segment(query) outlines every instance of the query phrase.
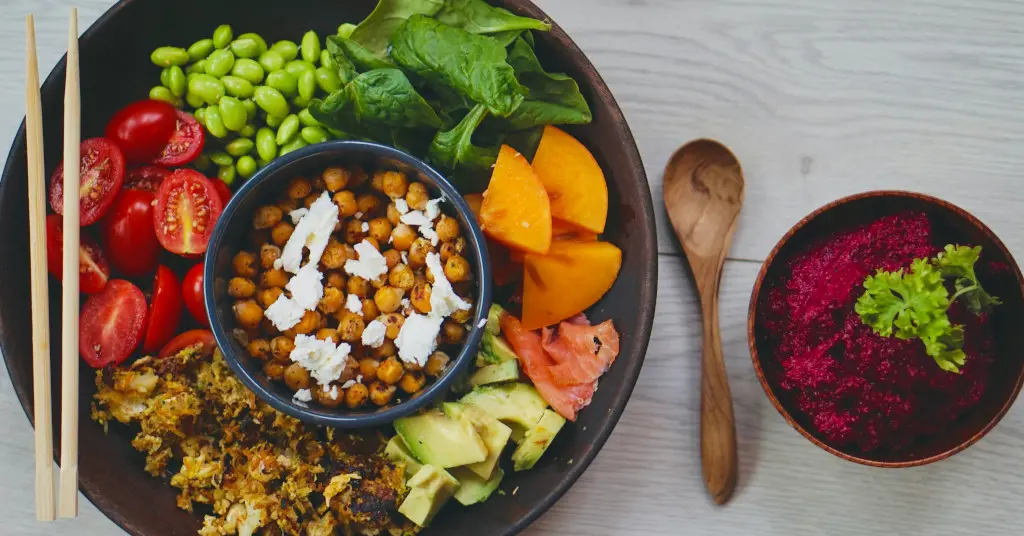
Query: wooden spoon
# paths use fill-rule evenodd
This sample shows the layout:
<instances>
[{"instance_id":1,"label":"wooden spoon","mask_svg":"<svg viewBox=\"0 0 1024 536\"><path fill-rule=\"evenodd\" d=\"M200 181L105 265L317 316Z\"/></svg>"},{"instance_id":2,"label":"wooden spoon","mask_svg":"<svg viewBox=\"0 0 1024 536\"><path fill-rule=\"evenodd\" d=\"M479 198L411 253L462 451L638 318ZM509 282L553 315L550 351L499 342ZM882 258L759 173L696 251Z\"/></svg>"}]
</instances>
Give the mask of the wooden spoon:
<instances>
[{"instance_id":1,"label":"wooden spoon","mask_svg":"<svg viewBox=\"0 0 1024 536\"><path fill-rule=\"evenodd\" d=\"M738 161L728 149L715 141L700 139L688 143L675 153L666 168L663 187L664 201L669 217L691 267L699 294L703 316L703 349L701 391L701 419L700 434L703 474L707 490L716 504L725 504L731 497L737 481L737 452L734 416L730 391L724 363L718 316L720 281L724 263L736 226L744 195L744 178Z\"/></svg>"}]
</instances>

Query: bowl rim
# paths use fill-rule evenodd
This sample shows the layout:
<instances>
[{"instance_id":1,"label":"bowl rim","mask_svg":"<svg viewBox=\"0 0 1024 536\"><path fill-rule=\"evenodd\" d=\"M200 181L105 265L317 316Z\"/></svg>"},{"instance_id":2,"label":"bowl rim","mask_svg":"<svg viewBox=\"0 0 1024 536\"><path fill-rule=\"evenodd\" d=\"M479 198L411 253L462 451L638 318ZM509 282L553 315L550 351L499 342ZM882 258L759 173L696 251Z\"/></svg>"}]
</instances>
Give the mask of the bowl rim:
<instances>
[{"instance_id":1,"label":"bowl rim","mask_svg":"<svg viewBox=\"0 0 1024 536\"><path fill-rule=\"evenodd\" d=\"M774 393L761 366L755 336L758 300L768 271L775 261L778 254L794 235L820 216L836 207L860 200L872 198L895 198L912 199L939 206L961 217L988 237L1008 260L1020 289L1024 294L1024 279L1019 266L1007 247L990 228L973 215L957 205L927 194L905 190L872 190L842 197L819 207L796 223L780 238L762 264L755 281L751 294L748 311L747 335L752 364L760 384L771 403L788 424L815 445L839 458L867 466L881 468L904 468L922 466L949 458L975 444L999 423L1012 406L1024 386L1024 369L1020 374L1009 396L991 420L980 430L956 446L939 453L923 458L905 461L882 461L849 454L829 445L815 436L797 421L783 405Z\"/></svg>"},{"instance_id":2,"label":"bowl rim","mask_svg":"<svg viewBox=\"0 0 1024 536\"><path fill-rule=\"evenodd\" d=\"M210 238L204 261L204 302L209 324L226 363L247 388L278 411L311 424L343 429L380 427L420 410L445 394L454 380L472 362L483 333L482 321L486 320L491 303L492 283L489 256L481 229L466 202L449 180L419 158L393 147L373 142L349 140L334 140L301 148L276 159L260 170L237 190L219 217ZM225 240L229 228L240 219L249 219L251 215L236 213L248 196L298 163L325 154L337 154L339 158L364 155L401 162L423 174L440 191L442 196L469 225L468 234L474 267L480 273L476 280L476 309L468 335L462 344L453 365L415 397L378 411L354 415L343 407L332 410L315 410L313 406L305 408L291 401L287 401L274 390L259 380L242 362L250 357L235 354L232 337L216 313L217 258L219 250L226 245Z\"/></svg>"}]
</instances>

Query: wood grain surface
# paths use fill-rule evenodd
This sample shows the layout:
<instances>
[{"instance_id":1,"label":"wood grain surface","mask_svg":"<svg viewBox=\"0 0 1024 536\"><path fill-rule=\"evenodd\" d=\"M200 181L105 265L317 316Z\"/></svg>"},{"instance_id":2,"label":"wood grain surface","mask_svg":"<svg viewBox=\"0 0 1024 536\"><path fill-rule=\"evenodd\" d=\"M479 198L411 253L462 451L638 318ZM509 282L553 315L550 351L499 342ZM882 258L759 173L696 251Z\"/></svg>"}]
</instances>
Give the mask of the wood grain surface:
<instances>
[{"instance_id":1,"label":"wood grain surface","mask_svg":"<svg viewBox=\"0 0 1024 536\"><path fill-rule=\"evenodd\" d=\"M745 333L748 296L761 260L787 228L815 208L845 194L877 188L903 188L937 195L969 210L991 227L1019 257L1024 256L1024 148L1024 4L1013 0L538 0L538 4L565 28L596 65L623 107L644 158L655 200L661 199L662 169L675 148L692 138L711 137L728 144L741 160L746 176L746 202L722 282L721 331L736 413L740 469L738 492L726 508L713 507L703 488L698 445L700 310L694 289L664 214L660 213L660 290L653 338L641 379L615 433L582 479L528 534L649 535L1017 535L1024 524L1024 404L1019 403L991 434L964 453L929 467L888 471L858 466L824 453L792 430L767 402L750 365ZM0 374L0 533L30 536L115 536L123 533L83 499L79 518L45 526L34 517L32 431L5 374ZM111 0L2 0L0 12L0 145L8 147L23 116L24 15L35 12L41 72L45 75L64 52L67 9L77 3L83 30L111 4Z\"/></svg>"}]
</instances>

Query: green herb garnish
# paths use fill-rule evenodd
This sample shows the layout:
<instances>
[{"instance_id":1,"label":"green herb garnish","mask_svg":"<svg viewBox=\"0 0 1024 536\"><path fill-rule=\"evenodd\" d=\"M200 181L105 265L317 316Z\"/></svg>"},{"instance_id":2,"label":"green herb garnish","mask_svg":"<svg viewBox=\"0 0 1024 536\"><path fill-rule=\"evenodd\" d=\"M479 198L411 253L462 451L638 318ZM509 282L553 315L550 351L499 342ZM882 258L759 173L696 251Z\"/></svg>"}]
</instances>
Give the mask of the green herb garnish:
<instances>
[{"instance_id":1,"label":"green herb garnish","mask_svg":"<svg viewBox=\"0 0 1024 536\"><path fill-rule=\"evenodd\" d=\"M982 288L973 267L981 255L981 247L948 246L934 259L917 259L912 262L909 273L901 269L891 273L881 270L864 280L865 293L856 301L855 310L863 321L881 336L905 339L920 338L928 353L943 370L958 373L965 362L963 326L951 324L947 311L953 301L961 299L974 314L985 313L1001 302ZM955 294L951 297L945 285L945 278L954 278Z\"/></svg>"}]
</instances>

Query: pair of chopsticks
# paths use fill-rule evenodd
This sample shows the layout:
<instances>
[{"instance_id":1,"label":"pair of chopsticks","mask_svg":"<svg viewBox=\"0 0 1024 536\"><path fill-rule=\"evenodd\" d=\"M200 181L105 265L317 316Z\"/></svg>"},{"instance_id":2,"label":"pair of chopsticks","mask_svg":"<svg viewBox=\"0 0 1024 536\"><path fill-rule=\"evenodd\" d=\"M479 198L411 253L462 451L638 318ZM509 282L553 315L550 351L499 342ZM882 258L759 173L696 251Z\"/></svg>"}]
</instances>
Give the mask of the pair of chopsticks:
<instances>
[{"instance_id":1,"label":"pair of chopsticks","mask_svg":"<svg viewBox=\"0 0 1024 536\"><path fill-rule=\"evenodd\" d=\"M59 482L60 518L77 518L78 466L79 296L80 234L80 92L77 9L72 8L70 16L66 71L64 122L63 242L61 448ZM27 146L33 351L33 371L36 477L35 487L37 520L48 521L56 519L52 461L52 423L50 389L51 383L49 342L48 279L46 263L46 212L41 101L33 15L26 19L27 41L26 74L26 128Z\"/></svg>"}]
</instances>

